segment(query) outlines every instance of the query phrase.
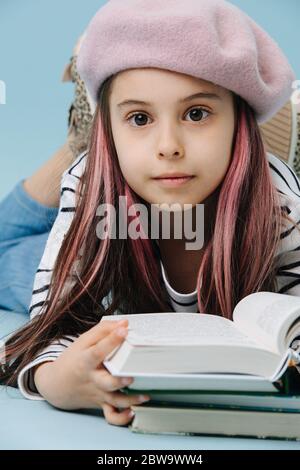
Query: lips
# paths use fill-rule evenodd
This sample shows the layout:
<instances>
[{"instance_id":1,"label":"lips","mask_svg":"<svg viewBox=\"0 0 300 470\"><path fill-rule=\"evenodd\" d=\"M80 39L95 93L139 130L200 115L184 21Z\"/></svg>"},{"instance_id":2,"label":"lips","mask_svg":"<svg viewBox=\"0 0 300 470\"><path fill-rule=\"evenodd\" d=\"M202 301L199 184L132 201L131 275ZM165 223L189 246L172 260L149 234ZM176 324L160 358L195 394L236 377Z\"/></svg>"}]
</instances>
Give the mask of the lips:
<instances>
[{"instance_id":1,"label":"lips","mask_svg":"<svg viewBox=\"0 0 300 470\"><path fill-rule=\"evenodd\" d=\"M193 175L182 173L164 173L166 174L162 174L154 178L155 179L168 179L185 178L189 178L193 176L195 175Z\"/></svg>"},{"instance_id":2,"label":"lips","mask_svg":"<svg viewBox=\"0 0 300 470\"><path fill-rule=\"evenodd\" d=\"M183 185L188 184L189 181L193 180L194 176L193 174L192 176L174 177L161 177L153 178L157 183L158 184L168 188L175 188Z\"/></svg>"}]
</instances>

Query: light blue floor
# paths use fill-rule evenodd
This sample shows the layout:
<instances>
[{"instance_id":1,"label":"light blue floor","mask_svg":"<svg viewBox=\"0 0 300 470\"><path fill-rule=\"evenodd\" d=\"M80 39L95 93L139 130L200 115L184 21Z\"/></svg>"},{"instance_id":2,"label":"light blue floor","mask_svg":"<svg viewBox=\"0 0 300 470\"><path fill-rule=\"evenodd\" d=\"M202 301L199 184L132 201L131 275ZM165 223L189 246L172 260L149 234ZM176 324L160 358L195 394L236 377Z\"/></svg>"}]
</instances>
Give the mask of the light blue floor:
<instances>
[{"instance_id":1,"label":"light blue floor","mask_svg":"<svg viewBox=\"0 0 300 470\"><path fill-rule=\"evenodd\" d=\"M143 434L133 433L129 428L108 424L100 410L61 411L45 401L34 401L23 398L18 389L1 386L0 391L0 450L7 450L18 449L22 450L43 449L90 449L94 450L127 449L196 449L200 450L213 449L300 449L300 442L292 441L237 438L205 436L184 436ZM26 322L28 318L23 314L0 310L0 337L2 338Z\"/></svg>"},{"instance_id":2,"label":"light blue floor","mask_svg":"<svg viewBox=\"0 0 300 470\"><path fill-rule=\"evenodd\" d=\"M300 443L289 441L250 439L225 438L219 437L136 434L126 427L111 425L107 423L100 410L92 410L72 412L59 410L53 407L46 402L28 400L21 397L17 389L10 388L6 390L2 387L0 391L0 409L1 413L0 430L0 449L91 449L95 450L106 449L196 449L200 450L213 449L300 449Z\"/></svg>"}]
</instances>

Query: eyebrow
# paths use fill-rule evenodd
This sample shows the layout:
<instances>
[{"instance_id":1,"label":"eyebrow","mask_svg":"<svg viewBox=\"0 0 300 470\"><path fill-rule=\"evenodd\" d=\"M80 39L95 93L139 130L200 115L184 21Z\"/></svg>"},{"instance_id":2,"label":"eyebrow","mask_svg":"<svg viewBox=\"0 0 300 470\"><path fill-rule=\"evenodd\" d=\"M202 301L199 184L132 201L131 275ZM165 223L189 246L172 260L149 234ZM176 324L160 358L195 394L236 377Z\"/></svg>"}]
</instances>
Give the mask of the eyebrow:
<instances>
[{"instance_id":1,"label":"eyebrow","mask_svg":"<svg viewBox=\"0 0 300 470\"><path fill-rule=\"evenodd\" d=\"M217 100L221 100L220 96L214 93L200 92L194 94L179 100L179 103L184 103L192 100L196 98L204 98ZM151 104L152 103L143 101L130 99L128 100L123 101L117 105L120 108L130 105L141 104L139 105L151 106Z\"/></svg>"}]
</instances>

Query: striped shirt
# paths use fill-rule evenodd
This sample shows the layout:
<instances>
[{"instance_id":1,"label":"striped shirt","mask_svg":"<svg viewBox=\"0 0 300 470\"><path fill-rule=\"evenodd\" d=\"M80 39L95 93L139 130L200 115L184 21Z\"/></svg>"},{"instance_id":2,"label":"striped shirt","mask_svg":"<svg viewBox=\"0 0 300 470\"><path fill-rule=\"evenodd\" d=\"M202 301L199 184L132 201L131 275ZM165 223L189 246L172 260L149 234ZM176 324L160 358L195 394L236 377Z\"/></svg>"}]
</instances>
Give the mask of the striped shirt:
<instances>
[{"instance_id":1,"label":"striped shirt","mask_svg":"<svg viewBox=\"0 0 300 470\"><path fill-rule=\"evenodd\" d=\"M51 281L52 272L60 247L73 219L75 210L75 191L85 168L87 157L87 152L83 152L63 174L61 180L61 194L58 214L47 239L46 246L35 276L31 301L29 309L31 319L41 313ZM278 292L293 295L300 295L300 232L289 222L281 235L276 257ZM281 205L300 227L300 183L295 173L291 167L271 153L267 153L268 162L273 183L280 195ZM48 361L54 361L77 337L66 335L55 341L37 355L35 359L22 369L18 377L18 385L21 392L27 399L44 400L35 387L33 379L32 368L38 364ZM169 296L170 305L175 312L198 312L197 297L197 290L186 294L178 292L171 286L160 257L162 278ZM101 300L105 308L111 301L110 295ZM65 285L66 290L71 285Z\"/></svg>"}]
</instances>

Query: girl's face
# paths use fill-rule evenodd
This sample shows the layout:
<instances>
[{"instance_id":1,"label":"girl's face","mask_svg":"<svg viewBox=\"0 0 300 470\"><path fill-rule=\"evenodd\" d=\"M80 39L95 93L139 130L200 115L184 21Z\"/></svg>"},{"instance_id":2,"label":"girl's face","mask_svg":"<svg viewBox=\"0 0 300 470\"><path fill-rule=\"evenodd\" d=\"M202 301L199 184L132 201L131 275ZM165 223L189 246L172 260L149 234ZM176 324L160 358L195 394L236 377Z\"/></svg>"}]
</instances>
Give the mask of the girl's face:
<instances>
[{"instance_id":1,"label":"girl's face","mask_svg":"<svg viewBox=\"0 0 300 470\"><path fill-rule=\"evenodd\" d=\"M223 179L230 163L234 124L233 96L231 92L210 82L176 72L154 68L140 68L121 71L113 81L109 103L112 132L121 170L129 186L146 202L156 204L166 203L170 205L174 203L195 205L204 202L214 191ZM164 173L175 173L177 171L194 177L181 185L167 186L155 178ZM205 93L211 96L188 97L199 93Z\"/></svg>"}]
</instances>

